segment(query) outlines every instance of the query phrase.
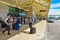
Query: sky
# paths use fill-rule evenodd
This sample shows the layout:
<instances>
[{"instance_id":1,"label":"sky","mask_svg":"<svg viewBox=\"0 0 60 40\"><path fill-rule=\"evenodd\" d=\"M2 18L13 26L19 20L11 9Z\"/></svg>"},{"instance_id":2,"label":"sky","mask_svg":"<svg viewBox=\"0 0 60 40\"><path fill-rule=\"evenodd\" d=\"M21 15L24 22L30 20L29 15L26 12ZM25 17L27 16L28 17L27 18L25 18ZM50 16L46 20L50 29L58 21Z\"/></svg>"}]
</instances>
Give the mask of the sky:
<instances>
[{"instance_id":1,"label":"sky","mask_svg":"<svg viewBox=\"0 0 60 40\"><path fill-rule=\"evenodd\" d=\"M60 0L52 0L50 8L49 15L60 15Z\"/></svg>"}]
</instances>

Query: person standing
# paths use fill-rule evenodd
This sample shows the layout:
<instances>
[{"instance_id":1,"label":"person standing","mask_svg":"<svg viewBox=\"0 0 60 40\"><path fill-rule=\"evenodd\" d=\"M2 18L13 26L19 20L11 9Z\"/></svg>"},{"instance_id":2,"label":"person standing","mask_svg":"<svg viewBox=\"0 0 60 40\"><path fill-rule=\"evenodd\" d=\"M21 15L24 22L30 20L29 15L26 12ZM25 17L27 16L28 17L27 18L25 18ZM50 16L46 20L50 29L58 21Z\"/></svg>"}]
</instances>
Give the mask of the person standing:
<instances>
[{"instance_id":1,"label":"person standing","mask_svg":"<svg viewBox=\"0 0 60 40\"><path fill-rule=\"evenodd\" d=\"M25 23L25 16L23 19L24 25Z\"/></svg>"},{"instance_id":2,"label":"person standing","mask_svg":"<svg viewBox=\"0 0 60 40\"><path fill-rule=\"evenodd\" d=\"M11 16L10 14L7 14L7 17L5 21L7 28L3 31L3 35L5 31L8 31L8 35L12 35L10 33L10 23L9 25Z\"/></svg>"},{"instance_id":3,"label":"person standing","mask_svg":"<svg viewBox=\"0 0 60 40\"><path fill-rule=\"evenodd\" d=\"M2 22L2 19L0 17L0 30L1 32L2 24L1 26Z\"/></svg>"},{"instance_id":4,"label":"person standing","mask_svg":"<svg viewBox=\"0 0 60 40\"><path fill-rule=\"evenodd\" d=\"M28 18L29 28L30 26L30 33L32 33L32 19L30 15Z\"/></svg>"},{"instance_id":5,"label":"person standing","mask_svg":"<svg viewBox=\"0 0 60 40\"><path fill-rule=\"evenodd\" d=\"M25 24L28 25L28 18L25 19Z\"/></svg>"},{"instance_id":6,"label":"person standing","mask_svg":"<svg viewBox=\"0 0 60 40\"><path fill-rule=\"evenodd\" d=\"M13 16L11 14L10 23L10 29L13 29Z\"/></svg>"},{"instance_id":7,"label":"person standing","mask_svg":"<svg viewBox=\"0 0 60 40\"><path fill-rule=\"evenodd\" d=\"M16 30L17 24L17 19L14 18L13 23L13 29Z\"/></svg>"},{"instance_id":8,"label":"person standing","mask_svg":"<svg viewBox=\"0 0 60 40\"><path fill-rule=\"evenodd\" d=\"M23 24L23 18L21 16L21 24Z\"/></svg>"}]
</instances>

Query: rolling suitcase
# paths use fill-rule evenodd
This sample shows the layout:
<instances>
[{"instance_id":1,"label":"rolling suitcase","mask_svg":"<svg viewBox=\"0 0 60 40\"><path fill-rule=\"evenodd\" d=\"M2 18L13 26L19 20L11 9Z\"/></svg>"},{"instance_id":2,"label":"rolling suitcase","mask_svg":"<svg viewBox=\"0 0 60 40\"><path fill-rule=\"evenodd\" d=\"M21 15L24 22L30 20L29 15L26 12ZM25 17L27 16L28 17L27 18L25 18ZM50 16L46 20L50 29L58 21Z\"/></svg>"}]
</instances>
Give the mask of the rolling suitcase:
<instances>
[{"instance_id":1,"label":"rolling suitcase","mask_svg":"<svg viewBox=\"0 0 60 40\"><path fill-rule=\"evenodd\" d=\"M36 28L34 27L32 27L31 32L31 34L35 34L36 32Z\"/></svg>"}]
</instances>

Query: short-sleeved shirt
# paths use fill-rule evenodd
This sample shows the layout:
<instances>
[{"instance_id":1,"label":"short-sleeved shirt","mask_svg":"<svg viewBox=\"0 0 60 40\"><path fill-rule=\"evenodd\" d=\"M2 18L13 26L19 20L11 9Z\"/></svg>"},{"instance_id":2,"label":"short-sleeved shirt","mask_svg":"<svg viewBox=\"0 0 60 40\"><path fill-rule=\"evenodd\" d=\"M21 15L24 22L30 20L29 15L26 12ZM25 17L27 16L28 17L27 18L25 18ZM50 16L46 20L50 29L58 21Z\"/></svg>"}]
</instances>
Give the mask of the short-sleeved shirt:
<instances>
[{"instance_id":1,"label":"short-sleeved shirt","mask_svg":"<svg viewBox=\"0 0 60 40\"><path fill-rule=\"evenodd\" d=\"M32 19L30 19L32 18L28 19L29 23L32 23Z\"/></svg>"},{"instance_id":2,"label":"short-sleeved shirt","mask_svg":"<svg viewBox=\"0 0 60 40\"><path fill-rule=\"evenodd\" d=\"M10 19L6 18L5 23L8 24L10 23Z\"/></svg>"}]
</instances>

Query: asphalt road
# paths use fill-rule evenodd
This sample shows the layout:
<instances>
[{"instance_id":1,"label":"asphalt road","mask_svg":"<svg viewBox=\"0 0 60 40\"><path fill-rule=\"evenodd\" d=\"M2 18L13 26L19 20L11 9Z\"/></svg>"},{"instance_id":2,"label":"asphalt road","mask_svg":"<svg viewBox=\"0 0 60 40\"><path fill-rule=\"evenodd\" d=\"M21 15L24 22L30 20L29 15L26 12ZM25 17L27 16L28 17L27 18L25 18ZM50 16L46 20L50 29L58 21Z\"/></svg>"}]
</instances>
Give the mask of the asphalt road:
<instances>
[{"instance_id":1,"label":"asphalt road","mask_svg":"<svg viewBox=\"0 0 60 40\"><path fill-rule=\"evenodd\" d=\"M45 38L47 40L60 40L60 24L59 26L60 22L60 21L54 21L54 23L48 23L47 26L47 34Z\"/></svg>"}]
</instances>

